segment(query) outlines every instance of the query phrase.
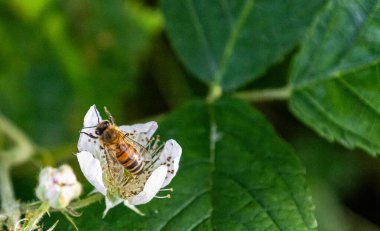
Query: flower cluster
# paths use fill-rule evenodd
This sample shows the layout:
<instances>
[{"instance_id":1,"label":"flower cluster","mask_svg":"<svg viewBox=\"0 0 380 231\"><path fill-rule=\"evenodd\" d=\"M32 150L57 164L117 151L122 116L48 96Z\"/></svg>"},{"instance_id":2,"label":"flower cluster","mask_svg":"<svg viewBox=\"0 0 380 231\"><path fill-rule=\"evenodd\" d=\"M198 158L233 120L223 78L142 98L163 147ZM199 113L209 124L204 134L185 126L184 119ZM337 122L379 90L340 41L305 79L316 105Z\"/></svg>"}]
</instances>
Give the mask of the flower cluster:
<instances>
[{"instance_id":1,"label":"flower cluster","mask_svg":"<svg viewBox=\"0 0 380 231\"><path fill-rule=\"evenodd\" d=\"M36 189L36 194L38 198L42 201L47 201L51 207L58 209L65 208L71 201L79 196L82 188L80 183L78 182L74 173L70 166L66 165L63 165L57 169L51 167L47 167L41 170L39 177L39 183Z\"/></svg>"},{"instance_id":2,"label":"flower cluster","mask_svg":"<svg viewBox=\"0 0 380 231\"><path fill-rule=\"evenodd\" d=\"M112 157L106 148L101 146L99 138L95 137L95 132L96 126L102 121L101 117L94 104L85 115L83 127L78 143L78 151L77 158L81 169L85 177L95 188L98 191L104 195L106 199L106 208L104 216L108 210L122 202L128 207L138 213L143 214L134 206L147 203L155 197L157 193L169 184L177 172L182 151L180 145L174 140L168 140L164 145L159 148L156 141L153 145L152 137L158 126L156 122L151 122L129 126L120 126L118 128L139 146L144 148L141 158L144 163L142 173L137 175L129 174L127 170Z\"/></svg>"}]
</instances>

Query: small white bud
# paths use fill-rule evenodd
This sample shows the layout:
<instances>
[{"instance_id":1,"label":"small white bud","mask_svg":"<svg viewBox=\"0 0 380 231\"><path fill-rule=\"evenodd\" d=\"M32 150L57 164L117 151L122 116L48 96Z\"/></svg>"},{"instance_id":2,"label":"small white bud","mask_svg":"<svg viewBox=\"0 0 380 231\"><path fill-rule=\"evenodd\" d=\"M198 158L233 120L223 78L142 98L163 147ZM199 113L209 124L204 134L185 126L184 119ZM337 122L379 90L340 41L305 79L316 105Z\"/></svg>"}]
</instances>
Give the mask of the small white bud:
<instances>
[{"instance_id":1,"label":"small white bud","mask_svg":"<svg viewBox=\"0 0 380 231\"><path fill-rule=\"evenodd\" d=\"M72 200L76 198L80 195L82 187L80 183L78 182L74 173L70 166L66 165L63 165L57 169L51 167L47 167L41 170L39 177L39 183L36 189L36 194L38 198L42 201L47 201L51 207L58 209L66 207L70 202Z\"/></svg>"}]
</instances>

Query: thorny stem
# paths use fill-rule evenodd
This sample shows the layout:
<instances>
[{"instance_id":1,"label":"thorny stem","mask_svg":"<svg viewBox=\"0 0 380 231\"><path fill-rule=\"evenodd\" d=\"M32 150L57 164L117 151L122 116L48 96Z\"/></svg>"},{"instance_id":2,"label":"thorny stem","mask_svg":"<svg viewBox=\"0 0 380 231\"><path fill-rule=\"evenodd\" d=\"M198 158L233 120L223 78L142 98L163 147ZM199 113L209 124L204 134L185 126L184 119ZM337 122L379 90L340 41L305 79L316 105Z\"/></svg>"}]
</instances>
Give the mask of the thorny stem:
<instances>
[{"instance_id":1,"label":"thorny stem","mask_svg":"<svg viewBox=\"0 0 380 231\"><path fill-rule=\"evenodd\" d=\"M75 210L78 209L85 207L86 207L91 204L99 201L104 197L102 194L98 193L94 193L83 199L72 202L69 206L70 208ZM41 202L33 202L29 203L21 204L20 207L21 213L25 213L29 211L37 209L41 204ZM51 212L55 212L59 211L59 210L51 208L50 210Z\"/></svg>"},{"instance_id":2,"label":"thorny stem","mask_svg":"<svg viewBox=\"0 0 380 231\"><path fill-rule=\"evenodd\" d=\"M27 221L27 225L24 230L27 231L31 231L36 229L38 223L49 209L49 205L48 202L43 202L37 210L33 211L31 218Z\"/></svg>"},{"instance_id":3,"label":"thorny stem","mask_svg":"<svg viewBox=\"0 0 380 231\"><path fill-rule=\"evenodd\" d=\"M286 100L290 98L292 91L291 93L291 89L289 86L285 86L280 88L270 89L257 90L241 92L236 93L235 96L239 98L247 101L256 102L261 102L279 100Z\"/></svg>"},{"instance_id":4,"label":"thorny stem","mask_svg":"<svg viewBox=\"0 0 380 231\"><path fill-rule=\"evenodd\" d=\"M13 188L10 175L9 168L5 163L1 162L0 165L0 182L1 188L0 186L1 202L1 209L3 213L4 213L6 217L5 221L8 227L8 228L13 227L15 223L19 220L20 214L19 208L19 204L16 200L14 195Z\"/></svg>"},{"instance_id":5,"label":"thorny stem","mask_svg":"<svg viewBox=\"0 0 380 231\"><path fill-rule=\"evenodd\" d=\"M81 200L76 201L70 204L70 207L73 209L79 209L87 206L91 204L99 201L104 197L103 195L99 193L94 193L96 194L92 194L86 198Z\"/></svg>"},{"instance_id":6,"label":"thorny stem","mask_svg":"<svg viewBox=\"0 0 380 231\"><path fill-rule=\"evenodd\" d=\"M11 148L7 150L0 150L0 184L1 204L2 216L6 216L7 218L5 222L9 228L13 227L20 217L19 203L16 200L14 195L12 181L11 183L10 169L12 165L18 164L23 162L30 158L34 151L34 147L27 137L15 126L2 115L0 113L0 131L7 136L13 141L15 145ZM4 223L1 220L0 223Z\"/></svg>"}]
</instances>

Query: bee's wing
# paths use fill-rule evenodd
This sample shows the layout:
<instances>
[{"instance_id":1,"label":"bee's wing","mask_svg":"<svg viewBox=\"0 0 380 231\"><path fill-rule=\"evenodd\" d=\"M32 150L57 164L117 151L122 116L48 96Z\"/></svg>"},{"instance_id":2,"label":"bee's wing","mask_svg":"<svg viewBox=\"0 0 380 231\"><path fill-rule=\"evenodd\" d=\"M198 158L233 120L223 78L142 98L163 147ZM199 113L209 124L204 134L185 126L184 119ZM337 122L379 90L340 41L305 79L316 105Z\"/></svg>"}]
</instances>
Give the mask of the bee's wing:
<instances>
[{"instance_id":1,"label":"bee's wing","mask_svg":"<svg viewBox=\"0 0 380 231\"><path fill-rule=\"evenodd\" d=\"M156 122L155 121L151 121L143 124L135 124L130 126L126 125L123 125L119 127L123 132L128 133L129 133L129 137L134 140L141 144L145 147L149 142L154 132L157 130L158 126Z\"/></svg>"},{"instance_id":2,"label":"bee's wing","mask_svg":"<svg viewBox=\"0 0 380 231\"><path fill-rule=\"evenodd\" d=\"M118 185L122 182L125 176L124 171L125 171L123 166L118 162L113 151L106 148L105 149L105 161L102 167L103 171L104 184L105 183L108 187L106 188L116 189Z\"/></svg>"},{"instance_id":3,"label":"bee's wing","mask_svg":"<svg viewBox=\"0 0 380 231\"><path fill-rule=\"evenodd\" d=\"M126 199L139 193L143 190L145 183L149 177L152 171L147 171L135 176L131 174L119 163L113 150L104 147L105 154L102 168L103 170L103 180L106 186L110 193L118 193L121 198ZM126 142L130 145L133 140L125 139L121 142ZM133 146L134 145L136 147L134 142ZM141 146L141 148L145 148Z\"/></svg>"},{"instance_id":4,"label":"bee's wing","mask_svg":"<svg viewBox=\"0 0 380 231\"><path fill-rule=\"evenodd\" d=\"M145 184L147 180L151 174L151 172L144 172L136 176L132 176L128 181L126 184L121 185L121 186L119 189L120 197L124 199L128 199L133 196L135 196L141 192L143 191Z\"/></svg>"},{"instance_id":5,"label":"bee's wing","mask_svg":"<svg viewBox=\"0 0 380 231\"><path fill-rule=\"evenodd\" d=\"M132 145L138 152L141 156L140 157L144 155L146 151L147 150L145 146L136 141L134 134L129 133L125 133L122 131L120 131L121 134L123 138L123 142L124 142L129 145Z\"/></svg>"}]
</instances>

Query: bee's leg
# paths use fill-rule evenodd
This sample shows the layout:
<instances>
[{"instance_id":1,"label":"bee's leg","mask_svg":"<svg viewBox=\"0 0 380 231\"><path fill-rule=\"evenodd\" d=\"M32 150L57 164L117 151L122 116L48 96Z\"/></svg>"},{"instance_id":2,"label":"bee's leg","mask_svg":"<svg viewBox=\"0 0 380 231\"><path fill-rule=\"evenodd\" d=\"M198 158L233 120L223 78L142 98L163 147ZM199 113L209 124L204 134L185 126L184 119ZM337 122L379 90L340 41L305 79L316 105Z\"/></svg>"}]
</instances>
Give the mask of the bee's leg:
<instances>
[{"instance_id":1,"label":"bee's leg","mask_svg":"<svg viewBox=\"0 0 380 231\"><path fill-rule=\"evenodd\" d=\"M99 137L92 135L94 134L83 132L84 131L80 131L81 134L84 134L92 138L96 139Z\"/></svg>"},{"instance_id":2,"label":"bee's leg","mask_svg":"<svg viewBox=\"0 0 380 231\"><path fill-rule=\"evenodd\" d=\"M125 186L129 183L130 179L128 176L127 178L123 179L123 181L121 185L124 186Z\"/></svg>"}]
</instances>

